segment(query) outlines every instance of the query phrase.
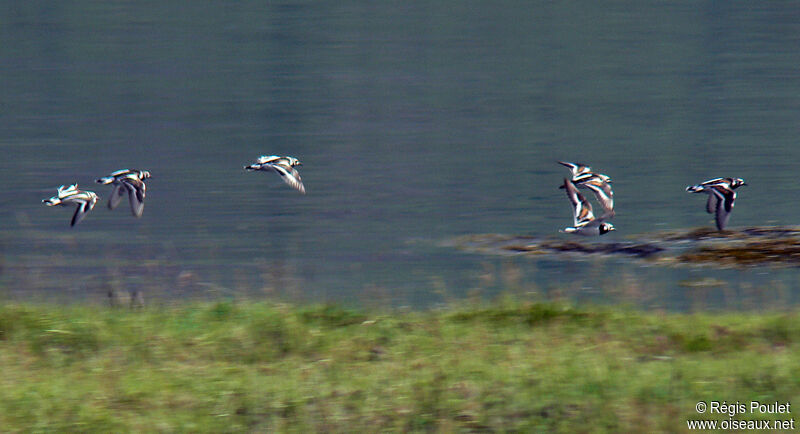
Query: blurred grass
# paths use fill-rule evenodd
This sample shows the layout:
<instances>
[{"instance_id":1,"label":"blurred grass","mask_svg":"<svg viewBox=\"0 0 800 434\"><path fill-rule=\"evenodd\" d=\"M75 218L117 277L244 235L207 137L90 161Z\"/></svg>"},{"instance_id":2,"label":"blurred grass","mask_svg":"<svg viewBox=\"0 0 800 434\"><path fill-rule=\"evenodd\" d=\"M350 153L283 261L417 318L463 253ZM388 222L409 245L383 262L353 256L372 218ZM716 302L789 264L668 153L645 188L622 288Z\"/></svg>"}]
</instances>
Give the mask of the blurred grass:
<instances>
[{"instance_id":1,"label":"blurred grass","mask_svg":"<svg viewBox=\"0 0 800 434\"><path fill-rule=\"evenodd\" d=\"M464 304L426 312L372 312L332 306L296 306L263 302L210 302L129 310L83 305L4 304L0 306L0 425L3 431L266 431L275 432L478 431L539 431L562 432L613 431L673 432L686 430L686 418L698 418L693 406L700 400L800 402L800 318L798 312L677 314L610 307L577 307L553 303L532 303L507 299L489 304Z\"/></svg>"}]
</instances>

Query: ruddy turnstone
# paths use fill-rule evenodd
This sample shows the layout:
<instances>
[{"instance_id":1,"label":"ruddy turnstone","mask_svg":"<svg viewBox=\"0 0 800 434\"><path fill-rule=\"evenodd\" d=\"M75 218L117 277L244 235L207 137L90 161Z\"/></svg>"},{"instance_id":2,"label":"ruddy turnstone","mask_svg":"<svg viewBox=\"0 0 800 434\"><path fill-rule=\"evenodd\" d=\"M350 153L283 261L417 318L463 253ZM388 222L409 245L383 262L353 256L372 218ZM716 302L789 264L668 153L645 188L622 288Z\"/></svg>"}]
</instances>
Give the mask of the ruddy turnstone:
<instances>
[{"instance_id":1,"label":"ruddy turnstone","mask_svg":"<svg viewBox=\"0 0 800 434\"><path fill-rule=\"evenodd\" d=\"M284 157L274 156L262 156L257 159L256 163L243 167L248 171L259 170L278 173L284 181L288 185L305 195L305 189L300 174L294 167L303 165L297 158L286 156Z\"/></svg>"},{"instance_id":2,"label":"ruddy turnstone","mask_svg":"<svg viewBox=\"0 0 800 434\"><path fill-rule=\"evenodd\" d=\"M559 163L571 169L572 177L571 182L576 186L590 189L594 194L596 198L603 208L608 219L612 217L614 213L614 204L613 191L611 187L611 178L606 175L592 172L590 167L581 164L559 161ZM564 188L563 184L560 188Z\"/></svg>"},{"instance_id":3,"label":"ruddy turnstone","mask_svg":"<svg viewBox=\"0 0 800 434\"><path fill-rule=\"evenodd\" d=\"M686 191L694 193L705 193L709 195L706 205L706 211L709 213L715 213L715 219L718 230L722 231L726 227L737 196L734 190L743 185L747 185L743 179L739 178L715 178L699 184L687 187Z\"/></svg>"},{"instance_id":4,"label":"ruddy turnstone","mask_svg":"<svg viewBox=\"0 0 800 434\"><path fill-rule=\"evenodd\" d=\"M92 210L99 197L94 192L78 190L78 185L74 184L66 188L63 184L57 190L57 195L42 201L48 206L54 206L58 205L65 206L72 204L77 204L76 210L72 218L70 226L74 226L81 221L82 221L88 212Z\"/></svg>"},{"instance_id":5,"label":"ruddy turnstone","mask_svg":"<svg viewBox=\"0 0 800 434\"><path fill-rule=\"evenodd\" d=\"M151 177L150 172L145 170L134 170L124 169L113 172L108 176L97 179L96 182L102 184L113 184L114 187L108 201L108 208L112 210L117 207L124 193L128 192L132 214L138 218L142 216L146 191L146 186L143 180Z\"/></svg>"},{"instance_id":6,"label":"ruddy turnstone","mask_svg":"<svg viewBox=\"0 0 800 434\"><path fill-rule=\"evenodd\" d=\"M595 236L602 235L615 230L614 226L610 223L605 222L605 220L612 217L614 213L607 213L599 218L595 218L592 210L592 206L578 190L574 183L565 178L562 188L566 190L567 195L573 207L574 226L563 229L562 232L588 236Z\"/></svg>"}]
</instances>

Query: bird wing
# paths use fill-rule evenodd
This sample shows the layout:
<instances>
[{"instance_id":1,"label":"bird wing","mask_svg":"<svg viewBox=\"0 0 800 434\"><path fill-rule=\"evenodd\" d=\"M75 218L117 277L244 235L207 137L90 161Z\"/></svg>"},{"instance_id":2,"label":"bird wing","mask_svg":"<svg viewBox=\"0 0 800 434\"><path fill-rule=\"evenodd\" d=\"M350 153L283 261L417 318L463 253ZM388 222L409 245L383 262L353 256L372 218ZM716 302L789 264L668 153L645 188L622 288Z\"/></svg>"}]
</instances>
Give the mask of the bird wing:
<instances>
[{"instance_id":1,"label":"bird wing","mask_svg":"<svg viewBox=\"0 0 800 434\"><path fill-rule=\"evenodd\" d=\"M698 186L703 187L711 187L726 183L728 179L724 178L715 178L703 182Z\"/></svg>"},{"instance_id":2,"label":"bird wing","mask_svg":"<svg viewBox=\"0 0 800 434\"><path fill-rule=\"evenodd\" d=\"M132 171L128 169L122 169L111 173L110 176L116 178L121 177L119 176L124 176L128 175L132 173Z\"/></svg>"},{"instance_id":3,"label":"bird wing","mask_svg":"<svg viewBox=\"0 0 800 434\"><path fill-rule=\"evenodd\" d=\"M71 226L73 227L77 224L83 220L88 213L90 209L89 204L87 201L80 200L82 201L76 201L77 205L76 210L71 221Z\"/></svg>"},{"instance_id":4,"label":"bird wing","mask_svg":"<svg viewBox=\"0 0 800 434\"><path fill-rule=\"evenodd\" d=\"M730 212L726 211L722 201L718 201L718 204L716 210L715 219L716 225L718 230L724 230L729 220Z\"/></svg>"},{"instance_id":5,"label":"bird wing","mask_svg":"<svg viewBox=\"0 0 800 434\"><path fill-rule=\"evenodd\" d=\"M300 175L298 171L290 167L279 164L272 164L268 166L270 166L281 176L285 183L299 191L305 195L305 189Z\"/></svg>"},{"instance_id":6,"label":"bird wing","mask_svg":"<svg viewBox=\"0 0 800 434\"><path fill-rule=\"evenodd\" d=\"M583 164L560 161L558 163L563 165L569 168L573 176L576 176L591 171L591 168Z\"/></svg>"},{"instance_id":7,"label":"bird wing","mask_svg":"<svg viewBox=\"0 0 800 434\"><path fill-rule=\"evenodd\" d=\"M274 162L281 159L282 157L274 155L270 156L260 156L256 161L257 164L262 164Z\"/></svg>"},{"instance_id":8,"label":"bird wing","mask_svg":"<svg viewBox=\"0 0 800 434\"><path fill-rule=\"evenodd\" d=\"M133 177L126 177L121 181L127 190L129 197L129 201L131 208L132 214L137 217L141 217L143 211L145 195L145 186L144 182L137 178Z\"/></svg>"},{"instance_id":9,"label":"bird wing","mask_svg":"<svg viewBox=\"0 0 800 434\"><path fill-rule=\"evenodd\" d=\"M718 205L719 200L717 195L713 192L712 192L708 194L708 200L706 206L706 211L710 214L715 213Z\"/></svg>"},{"instance_id":10,"label":"bird wing","mask_svg":"<svg viewBox=\"0 0 800 434\"><path fill-rule=\"evenodd\" d=\"M736 196L735 192L722 186L713 187L712 193L716 198L716 210L715 219L718 230L723 230L727 225L731 213L733 208Z\"/></svg>"},{"instance_id":11,"label":"bird wing","mask_svg":"<svg viewBox=\"0 0 800 434\"><path fill-rule=\"evenodd\" d=\"M112 210L116 208L119 204L121 200L122 196L125 192L121 183L116 183L109 197L108 204L108 208Z\"/></svg>"},{"instance_id":12,"label":"bird wing","mask_svg":"<svg viewBox=\"0 0 800 434\"><path fill-rule=\"evenodd\" d=\"M591 205L581 193L580 193L572 182L565 178L563 186L565 189L568 197L573 207L573 214L575 227L586 224L594 219Z\"/></svg>"},{"instance_id":13,"label":"bird wing","mask_svg":"<svg viewBox=\"0 0 800 434\"><path fill-rule=\"evenodd\" d=\"M580 184L590 189L595 195L595 196L607 215L614 213L614 204L613 191L610 185L601 178L596 176Z\"/></svg>"},{"instance_id":14,"label":"bird wing","mask_svg":"<svg viewBox=\"0 0 800 434\"><path fill-rule=\"evenodd\" d=\"M718 198L718 200L722 201L722 204L726 212L731 212L736 198L736 192L731 189L721 185L713 187L712 191L715 193Z\"/></svg>"}]
</instances>

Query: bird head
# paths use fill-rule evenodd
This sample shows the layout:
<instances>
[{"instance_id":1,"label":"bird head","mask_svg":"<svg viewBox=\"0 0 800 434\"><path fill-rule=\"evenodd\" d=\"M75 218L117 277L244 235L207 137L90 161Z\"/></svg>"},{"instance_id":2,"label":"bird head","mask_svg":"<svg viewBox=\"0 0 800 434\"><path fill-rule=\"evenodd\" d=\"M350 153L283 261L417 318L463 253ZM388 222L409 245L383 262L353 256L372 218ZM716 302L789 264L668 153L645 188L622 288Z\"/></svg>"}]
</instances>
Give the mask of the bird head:
<instances>
[{"instance_id":1,"label":"bird head","mask_svg":"<svg viewBox=\"0 0 800 434\"><path fill-rule=\"evenodd\" d=\"M599 225L599 231L600 235L603 235L611 231L615 230L614 226L610 223L605 223L605 222Z\"/></svg>"}]
</instances>

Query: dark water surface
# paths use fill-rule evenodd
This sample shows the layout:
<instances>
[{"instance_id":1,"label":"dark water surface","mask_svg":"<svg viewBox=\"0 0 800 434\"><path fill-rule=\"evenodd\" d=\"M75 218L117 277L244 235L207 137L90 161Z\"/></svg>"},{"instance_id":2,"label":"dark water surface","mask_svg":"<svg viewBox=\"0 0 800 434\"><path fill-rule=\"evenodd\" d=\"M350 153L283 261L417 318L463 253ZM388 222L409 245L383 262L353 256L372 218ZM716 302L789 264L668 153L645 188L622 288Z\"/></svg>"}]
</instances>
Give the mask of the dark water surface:
<instances>
[{"instance_id":1,"label":"dark water surface","mask_svg":"<svg viewBox=\"0 0 800 434\"><path fill-rule=\"evenodd\" d=\"M571 222L571 209L558 185L567 173L555 160L583 161L614 178L617 232L603 239L621 241L634 234L713 224L703 210L704 199L684 193L685 186L721 175L745 178L730 225L800 224L797 211L800 111L800 9L795 2L408 2L313 1L281 2L31 1L0 5L0 206L0 291L15 297L55 295L68 300L100 298L109 285L142 289L158 297L262 295L299 299L424 306L470 294L491 295L501 290L604 301L621 298L654 307L683 308L692 305L745 307L798 302L800 275L795 269L727 270L647 267L620 260L481 256L439 246L443 240L472 232L566 237L556 232ZM95 178L124 167L151 170L144 217L136 221L124 204L111 213L102 201L79 226L69 229L70 210L42 206L58 185L76 182L106 198L110 189L92 183ZM241 167L262 154L294 155L302 160L306 197L286 187L272 174L244 172ZM722 288L697 290L678 283L711 275L727 283Z\"/></svg>"}]
</instances>

